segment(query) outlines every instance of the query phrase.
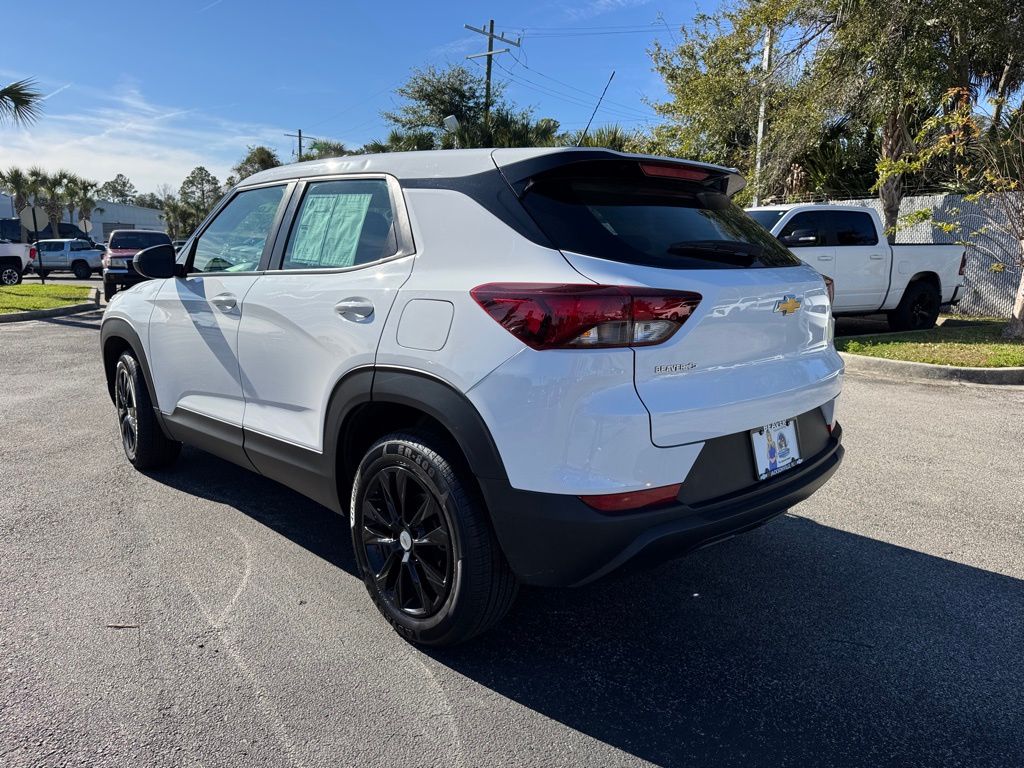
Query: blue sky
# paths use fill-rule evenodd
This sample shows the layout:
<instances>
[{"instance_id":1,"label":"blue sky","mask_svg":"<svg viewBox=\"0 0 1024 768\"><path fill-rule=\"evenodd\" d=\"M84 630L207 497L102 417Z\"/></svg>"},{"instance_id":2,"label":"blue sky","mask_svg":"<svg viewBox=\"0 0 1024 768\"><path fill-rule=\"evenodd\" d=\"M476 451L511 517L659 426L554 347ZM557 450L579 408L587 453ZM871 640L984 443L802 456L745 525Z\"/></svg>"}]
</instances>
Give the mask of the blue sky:
<instances>
[{"instance_id":1,"label":"blue sky","mask_svg":"<svg viewBox=\"0 0 1024 768\"><path fill-rule=\"evenodd\" d=\"M467 54L486 50L486 38L463 29L464 22L481 27L493 14L497 30L512 38L522 35L522 47L497 57L494 76L508 82L507 95L518 104L559 120L567 130L583 127L612 69L617 72L594 124L616 122L628 128L648 126L654 115L643 99L659 99L665 94L647 53L655 38L667 43L698 9L694 0L667 5L655 0L589 0L543 1L346 3L254 0L177 0L173 2L61 2L47 4L45 17L31 3L14 3L7 13L7 30L26 29L37 23L39 35L6 35L0 63L0 81L34 76L47 97L42 120L27 129L0 128L0 166L38 164L50 170L64 167L101 182L122 171L144 192L166 183L175 188L194 165L204 164L222 180L250 143L270 144L287 161L294 150L294 140L283 136L300 128L308 135L339 140L354 146L387 134L380 112L396 104L393 92L415 66L463 62ZM465 62L482 70L482 59Z\"/></svg>"}]
</instances>

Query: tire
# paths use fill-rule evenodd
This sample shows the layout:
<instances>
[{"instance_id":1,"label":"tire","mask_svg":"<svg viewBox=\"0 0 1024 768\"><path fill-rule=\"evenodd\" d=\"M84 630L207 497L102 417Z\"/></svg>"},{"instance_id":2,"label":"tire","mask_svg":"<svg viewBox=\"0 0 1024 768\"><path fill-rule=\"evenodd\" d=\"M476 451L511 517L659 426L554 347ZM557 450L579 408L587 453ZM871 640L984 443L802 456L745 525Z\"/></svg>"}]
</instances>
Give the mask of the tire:
<instances>
[{"instance_id":1,"label":"tire","mask_svg":"<svg viewBox=\"0 0 1024 768\"><path fill-rule=\"evenodd\" d=\"M895 331L926 330L934 327L939 314L941 302L941 295L938 287L929 280L918 280L909 285L897 309L888 313L888 321L891 329Z\"/></svg>"},{"instance_id":2,"label":"tire","mask_svg":"<svg viewBox=\"0 0 1024 768\"><path fill-rule=\"evenodd\" d=\"M84 280L90 278L92 274L92 270L86 262L82 261L77 261L73 263L71 268L75 278Z\"/></svg>"},{"instance_id":3,"label":"tire","mask_svg":"<svg viewBox=\"0 0 1024 768\"><path fill-rule=\"evenodd\" d=\"M0 265L0 285L5 286L19 285L22 281L22 271L19 265L12 263L4 263Z\"/></svg>"},{"instance_id":4,"label":"tire","mask_svg":"<svg viewBox=\"0 0 1024 768\"><path fill-rule=\"evenodd\" d=\"M157 420L140 365L132 353L126 351L118 359L114 374L115 405L124 452L130 463L138 470L148 470L170 465L177 459L182 444L166 437Z\"/></svg>"},{"instance_id":5,"label":"tire","mask_svg":"<svg viewBox=\"0 0 1024 768\"><path fill-rule=\"evenodd\" d=\"M514 600L518 586L492 530L485 507L467 471L462 469L457 450L430 434L414 431L385 435L369 449L358 468L352 493L351 526L356 562L367 589L380 612L405 639L421 645L439 647L466 641L492 627L505 615Z\"/></svg>"},{"instance_id":6,"label":"tire","mask_svg":"<svg viewBox=\"0 0 1024 768\"><path fill-rule=\"evenodd\" d=\"M116 285L112 284L113 283L104 282L103 291L103 297L105 302L109 303L112 297L116 294L117 290Z\"/></svg>"}]
</instances>

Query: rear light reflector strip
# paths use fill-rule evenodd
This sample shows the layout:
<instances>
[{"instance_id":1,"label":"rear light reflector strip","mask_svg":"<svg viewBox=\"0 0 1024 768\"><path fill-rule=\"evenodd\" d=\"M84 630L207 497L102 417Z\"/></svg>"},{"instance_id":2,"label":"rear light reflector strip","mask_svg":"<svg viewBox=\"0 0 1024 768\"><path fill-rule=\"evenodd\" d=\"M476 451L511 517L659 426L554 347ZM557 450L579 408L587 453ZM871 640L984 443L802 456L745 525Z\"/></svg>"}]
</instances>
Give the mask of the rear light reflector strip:
<instances>
[{"instance_id":1,"label":"rear light reflector strip","mask_svg":"<svg viewBox=\"0 0 1024 768\"><path fill-rule=\"evenodd\" d=\"M587 495L579 497L584 503L596 510L603 512L624 512L641 510L675 501L681 489L681 483L667 486L615 494Z\"/></svg>"}]
</instances>

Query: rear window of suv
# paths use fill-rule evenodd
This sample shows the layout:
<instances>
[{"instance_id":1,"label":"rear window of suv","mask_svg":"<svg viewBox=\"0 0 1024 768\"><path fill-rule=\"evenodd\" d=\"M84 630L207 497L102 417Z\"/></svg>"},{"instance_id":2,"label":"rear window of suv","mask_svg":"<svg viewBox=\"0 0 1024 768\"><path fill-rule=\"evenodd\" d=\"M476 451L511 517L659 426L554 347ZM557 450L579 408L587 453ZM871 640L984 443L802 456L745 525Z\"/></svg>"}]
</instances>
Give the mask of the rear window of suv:
<instances>
[{"instance_id":1,"label":"rear window of suv","mask_svg":"<svg viewBox=\"0 0 1024 768\"><path fill-rule=\"evenodd\" d=\"M718 189L717 179L689 180L648 175L636 161L601 160L567 164L532 178L520 197L524 206L556 248L620 262L675 269L706 269L798 266L802 263Z\"/></svg>"},{"instance_id":2,"label":"rear window of suv","mask_svg":"<svg viewBox=\"0 0 1024 768\"><path fill-rule=\"evenodd\" d=\"M154 232L132 232L118 232L113 234L108 245L110 249L135 249L140 250L157 245L166 244L170 244L170 239L168 235L164 233Z\"/></svg>"}]
</instances>

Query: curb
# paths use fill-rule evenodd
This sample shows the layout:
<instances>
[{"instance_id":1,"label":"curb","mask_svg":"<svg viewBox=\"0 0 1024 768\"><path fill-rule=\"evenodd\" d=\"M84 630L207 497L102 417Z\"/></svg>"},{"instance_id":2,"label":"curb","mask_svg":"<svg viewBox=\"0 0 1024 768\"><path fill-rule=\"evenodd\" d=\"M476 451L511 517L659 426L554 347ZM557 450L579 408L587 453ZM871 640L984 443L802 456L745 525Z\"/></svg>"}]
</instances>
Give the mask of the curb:
<instances>
[{"instance_id":1,"label":"curb","mask_svg":"<svg viewBox=\"0 0 1024 768\"><path fill-rule=\"evenodd\" d=\"M886 379L915 382L926 382L945 381L999 385L1024 385L1024 367L993 368L959 367L885 359L840 352L848 373L860 373Z\"/></svg>"},{"instance_id":2,"label":"curb","mask_svg":"<svg viewBox=\"0 0 1024 768\"><path fill-rule=\"evenodd\" d=\"M19 322L57 317L83 313L97 310L100 306L100 292L98 288L92 288L93 296L90 302L49 309L37 310L0 314L0 324Z\"/></svg>"}]
</instances>

